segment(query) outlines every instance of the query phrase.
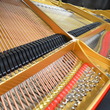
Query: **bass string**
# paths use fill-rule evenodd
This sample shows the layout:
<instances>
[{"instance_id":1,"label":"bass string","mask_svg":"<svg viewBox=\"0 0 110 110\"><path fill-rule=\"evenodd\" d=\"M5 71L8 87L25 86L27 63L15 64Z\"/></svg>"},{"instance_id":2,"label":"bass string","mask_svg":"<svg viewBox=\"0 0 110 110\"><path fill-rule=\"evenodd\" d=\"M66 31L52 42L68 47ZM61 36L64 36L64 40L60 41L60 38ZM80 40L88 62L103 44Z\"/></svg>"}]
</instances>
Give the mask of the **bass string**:
<instances>
[{"instance_id":1,"label":"bass string","mask_svg":"<svg viewBox=\"0 0 110 110\"><path fill-rule=\"evenodd\" d=\"M71 59L69 58L73 58L68 56L70 56L70 53L72 57L71 51L68 55L68 53L64 56L63 57L68 57L66 59L67 63L66 64L61 66L61 64L65 63L62 58L62 57L61 58L59 58L63 60L60 60L58 58L58 60L54 62L50 65L42 70L43 71L38 72L38 73L22 83L15 88L11 90L11 94L9 91L8 94L9 95L6 95L7 93L1 96L3 98L1 98L4 109L5 108L9 107L9 108L13 110L15 108L13 107L14 105L16 109L19 110L20 106L21 108L24 107L22 108L31 107L35 107L36 103L36 101L39 106L39 101L42 100L44 104L46 102L43 100L44 96L48 95L47 94L51 95L51 91L59 84L63 77L64 78L65 76L61 74L63 74L67 75L68 71L69 73L70 68L72 68L72 64L74 67L74 63L68 64L69 62L67 61ZM68 65L68 68L65 69L66 65ZM19 101L20 105L16 105ZM56 72L58 77L56 79ZM23 97L24 103L21 99L22 99ZM4 101L5 98L8 101ZM16 100L14 99L15 97L16 95ZM61 79L61 80L58 80L58 78ZM24 104L25 101L26 107ZM54 67L54 71L53 73L53 69ZM20 92L21 95L19 95ZM18 101L18 102L15 101L19 100ZM8 98L11 97L13 98ZM11 101L10 103L8 102ZM19 91L19 93L17 92ZM37 92L37 96L36 94ZM18 89L19 87L19 90ZM22 98L21 97L22 95ZM40 97L40 100L39 99Z\"/></svg>"},{"instance_id":2,"label":"bass string","mask_svg":"<svg viewBox=\"0 0 110 110\"><path fill-rule=\"evenodd\" d=\"M1 20L3 24L3 30L6 30L9 35L10 36L2 37L3 40L1 41L6 41L1 44L6 46L4 47L6 48L2 48L5 50L21 45L25 44L44 37L54 34L54 33L41 19L30 10L27 8L23 9L20 7L15 6L3 3L1 3L1 5L3 9L6 14L2 16L2 20ZM4 33L5 35L4 36L7 34L5 33ZM32 14L32 18L31 16ZM4 18L6 19L3 19Z\"/></svg>"}]
</instances>

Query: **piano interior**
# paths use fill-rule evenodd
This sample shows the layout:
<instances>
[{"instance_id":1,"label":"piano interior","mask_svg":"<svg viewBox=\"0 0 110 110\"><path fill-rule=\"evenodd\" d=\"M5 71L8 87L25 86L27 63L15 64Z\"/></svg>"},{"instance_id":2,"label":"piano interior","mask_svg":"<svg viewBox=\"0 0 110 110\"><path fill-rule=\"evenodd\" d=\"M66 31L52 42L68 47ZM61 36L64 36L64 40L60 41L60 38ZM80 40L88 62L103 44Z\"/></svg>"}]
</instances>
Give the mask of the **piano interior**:
<instances>
[{"instance_id":1,"label":"piano interior","mask_svg":"<svg viewBox=\"0 0 110 110\"><path fill-rule=\"evenodd\" d=\"M109 95L110 85L110 23L109 10L105 10L97 11L79 7L65 3L60 0L0 0L0 20L1 28L0 45L0 110L109 110L110 107L108 103L110 99Z\"/></svg>"}]
</instances>

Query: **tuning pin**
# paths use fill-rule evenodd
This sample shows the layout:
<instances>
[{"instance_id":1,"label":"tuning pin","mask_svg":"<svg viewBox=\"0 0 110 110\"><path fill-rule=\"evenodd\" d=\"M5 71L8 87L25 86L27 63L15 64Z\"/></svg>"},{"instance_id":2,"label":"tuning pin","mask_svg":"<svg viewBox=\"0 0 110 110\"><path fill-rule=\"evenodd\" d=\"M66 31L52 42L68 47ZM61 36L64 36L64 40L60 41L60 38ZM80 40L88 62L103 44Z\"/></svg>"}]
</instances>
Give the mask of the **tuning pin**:
<instances>
[{"instance_id":1,"label":"tuning pin","mask_svg":"<svg viewBox=\"0 0 110 110\"><path fill-rule=\"evenodd\" d=\"M67 104L69 100L68 99L64 99L66 100L62 101L62 104L65 105Z\"/></svg>"},{"instance_id":2,"label":"tuning pin","mask_svg":"<svg viewBox=\"0 0 110 110\"><path fill-rule=\"evenodd\" d=\"M74 100L77 101L79 100L79 97L77 95Z\"/></svg>"},{"instance_id":3,"label":"tuning pin","mask_svg":"<svg viewBox=\"0 0 110 110\"><path fill-rule=\"evenodd\" d=\"M87 89L89 90L89 92L93 90L91 88Z\"/></svg>"},{"instance_id":4,"label":"tuning pin","mask_svg":"<svg viewBox=\"0 0 110 110\"><path fill-rule=\"evenodd\" d=\"M81 83L81 79L78 79L78 83Z\"/></svg>"},{"instance_id":5,"label":"tuning pin","mask_svg":"<svg viewBox=\"0 0 110 110\"><path fill-rule=\"evenodd\" d=\"M92 88L95 86L92 84L88 85Z\"/></svg>"},{"instance_id":6,"label":"tuning pin","mask_svg":"<svg viewBox=\"0 0 110 110\"><path fill-rule=\"evenodd\" d=\"M97 83L95 84L99 83L99 80L95 80L94 83Z\"/></svg>"},{"instance_id":7,"label":"tuning pin","mask_svg":"<svg viewBox=\"0 0 110 110\"><path fill-rule=\"evenodd\" d=\"M82 101L83 97L81 97L80 96L79 101Z\"/></svg>"},{"instance_id":8,"label":"tuning pin","mask_svg":"<svg viewBox=\"0 0 110 110\"><path fill-rule=\"evenodd\" d=\"M90 75L90 78L94 78L94 75Z\"/></svg>"},{"instance_id":9,"label":"tuning pin","mask_svg":"<svg viewBox=\"0 0 110 110\"><path fill-rule=\"evenodd\" d=\"M85 89L86 92L89 92L89 89Z\"/></svg>"},{"instance_id":10,"label":"tuning pin","mask_svg":"<svg viewBox=\"0 0 110 110\"><path fill-rule=\"evenodd\" d=\"M85 81L88 79L85 77L82 79Z\"/></svg>"},{"instance_id":11,"label":"tuning pin","mask_svg":"<svg viewBox=\"0 0 110 110\"><path fill-rule=\"evenodd\" d=\"M81 89L81 92L85 92L85 90L83 89Z\"/></svg>"},{"instance_id":12,"label":"tuning pin","mask_svg":"<svg viewBox=\"0 0 110 110\"><path fill-rule=\"evenodd\" d=\"M59 104L58 107L58 108L62 108L60 109L64 108L64 105L63 104Z\"/></svg>"},{"instance_id":13,"label":"tuning pin","mask_svg":"<svg viewBox=\"0 0 110 110\"><path fill-rule=\"evenodd\" d=\"M98 73L98 75L101 75L101 73Z\"/></svg>"},{"instance_id":14,"label":"tuning pin","mask_svg":"<svg viewBox=\"0 0 110 110\"><path fill-rule=\"evenodd\" d=\"M82 84L82 88L85 88L85 84Z\"/></svg>"},{"instance_id":15,"label":"tuning pin","mask_svg":"<svg viewBox=\"0 0 110 110\"><path fill-rule=\"evenodd\" d=\"M77 88L80 88L82 85L82 83L79 83L77 86Z\"/></svg>"},{"instance_id":16,"label":"tuning pin","mask_svg":"<svg viewBox=\"0 0 110 110\"><path fill-rule=\"evenodd\" d=\"M75 110L76 108L77 107L73 106L72 105L71 110Z\"/></svg>"},{"instance_id":17,"label":"tuning pin","mask_svg":"<svg viewBox=\"0 0 110 110\"><path fill-rule=\"evenodd\" d=\"M73 89L71 92L74 94L76 93L76 90Z\"/></svg>"},{"instance_id":18,"label":"tuning pin","mask_svg":"<svg viewBox=\"0 0 110 110\"><path fill-rule=\"evenodd\" d=\"M78 105L78 103L74 103L74 105L72 106L77 107Z\"/></svg>"},{"instance_id":19,"label":"tuning pin","mask_svg":"<svg viewBox=\"0 0 110 110\"><path fill-rule=\"evenodd\" d=\"M73 97L71 100L70 98L70 102L71 102L75 101Z\"/></svg>"},{"instance_id":20,"label":"tuning pin","mask_svg":"<svg viewBox=\"0 0 110 110\"><path fill-rule=\"evenodd\" d=\"M67 95L66 98L70 101L72 101L74 98L75 97L74 94L71 93Z\"/></svg>"},{"instance_id":21,"label":"tuning pin","mask_svg":"<svg viewBox=\"0 0 110 110\"><path fill-rule=\"evenodd\" d=\"M97 73L93 71L92 74L96 74Z\"/></svg>"},{"instance_id":22,"label":"tuning pin","mask_svg":"<svg viewBox=\"0 0 110 110\"><path fill-rule=\"evenodd\" d=\"M79 99L78 101L76 101L77 104L81 104L80 103Z\"/></svg>"},{"instance_id":23,"label":"tuning pin","mask_svg":"<svg viewBox=\"0 0 110 110\"><path fill-rule=\"evenodd\" d=\"M83 80L82 78L82 82L85 82L84 78Z\"/></svg>"},{"instance_id":24,"label":"tuning pin","mask_svg":"<svg viewBox=\"0 0 110 110\"><path fill-rule=\"evenodd\" d=\"M79 97L80 97L80 94L77 93L76 96Z\"/></svg>"},{"instance_id":25,"label":"tuning pin","mask_svg":"<svg viewBox=\"0 0 110 110\"><path fill-rule=\"evenodd\" d=\"M86 94L88 93L84 93L84 96L88 95Z\"/></svg>"},{"instance_id":26,"label":"tuning pin","mask_svg":"<svg viewBox=\"0 0 110 110\"><path fill-rule=\"evenodd\" d=\"M84 97L84 94L82 93L79 94L83 97Z\"/></svg>"},{"instance_id":27,"label":"tuning pin","mask_svg":"<svg viewBox=\"0 0 110 110\"><path fill-rule=\"evenodd\" d=\"M70 93L72 97L76 94L72 92Z\"/></svg>"},{"instance_id":28,"label":"tuning pin","mask_svg":"<svg viewBox=\"0 0 110 110\"><path fill-rule=\"evenodd\" d=\"M71 99L72 97L71 93L70 95L69 93L66 97L67 99Z\"/></svg>"},{"instance_id":29,"label":"tuning pin","mask_svg":"<svg viewBox=\"0 0 110 110\"><path fill-rule=\"evenodd\" d=\"M79 89L77 87L73 89L77 91Z\"/></svg>"},{"instance_id":30,"label":"tuning pin","mask_svg":"<svg viewBox=\"0 0 110 110\"><path fill-rule=\"evenodd\" d=\"M91 83L95 83L95 80L92 80Z\"/></svg>"},{"instance_id":31,"label":"tuning pin","mask_svg":"<svg viewBox=\"0 0 110 110\"><path fill-rule=\"evenodd\" d=\"M88 78L90 77L90 74L86 74L85 77Z\"/></svg>"},{"instance_id":32,"label":"tuning pin","mask_svg":"<svg viewBox=\"0 0 110 110\"><path fill-rule=\"evenodd\" d=\"M85 87L89 87L89 86L86 82L84 85Z\"/></svg>"},{"instance_id":33,"label":"tuning pin","mask_svg":"<svg viewBox=\"0 0 110 110\"><path fill-rule=\"evenodd\" d=\"M100 79L100 77L99 76L95 76L95 79Z\"/></svg>"}]
</instances>

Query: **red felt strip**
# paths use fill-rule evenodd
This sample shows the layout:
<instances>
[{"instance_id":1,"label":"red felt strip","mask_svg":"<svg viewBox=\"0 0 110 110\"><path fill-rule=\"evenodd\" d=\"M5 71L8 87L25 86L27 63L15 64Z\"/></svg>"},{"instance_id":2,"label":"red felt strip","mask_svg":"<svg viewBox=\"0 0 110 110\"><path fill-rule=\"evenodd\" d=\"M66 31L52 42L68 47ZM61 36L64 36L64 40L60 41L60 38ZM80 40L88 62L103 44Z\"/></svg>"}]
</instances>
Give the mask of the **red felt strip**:
<instances>
[{"instance_id":1,"label":"red felt strip","mask_svg":"<svg viewBox=\"0 0 110 110\"><path fill-rule=\"evenodd\" d=\"M72 88L74 85L78 80L84 72L88 66L87 64L83 64L81 67L73 77L70 81L64 88L57 96L48 106L45 110L54 110L57 106L69 92Z\"/></svg>"},{"instance_id":2,"label":"red felt strip","mask_svg":"<svg viewBox=\"0 0 110 110\"><path fill-rule=\"evenodd\" d=\"M107 32L104 37L103 41L102 42L102 47L100 53L102 55L106 57L108 53L110 46L110 32Z\"/></svg>"}]
</instances>

